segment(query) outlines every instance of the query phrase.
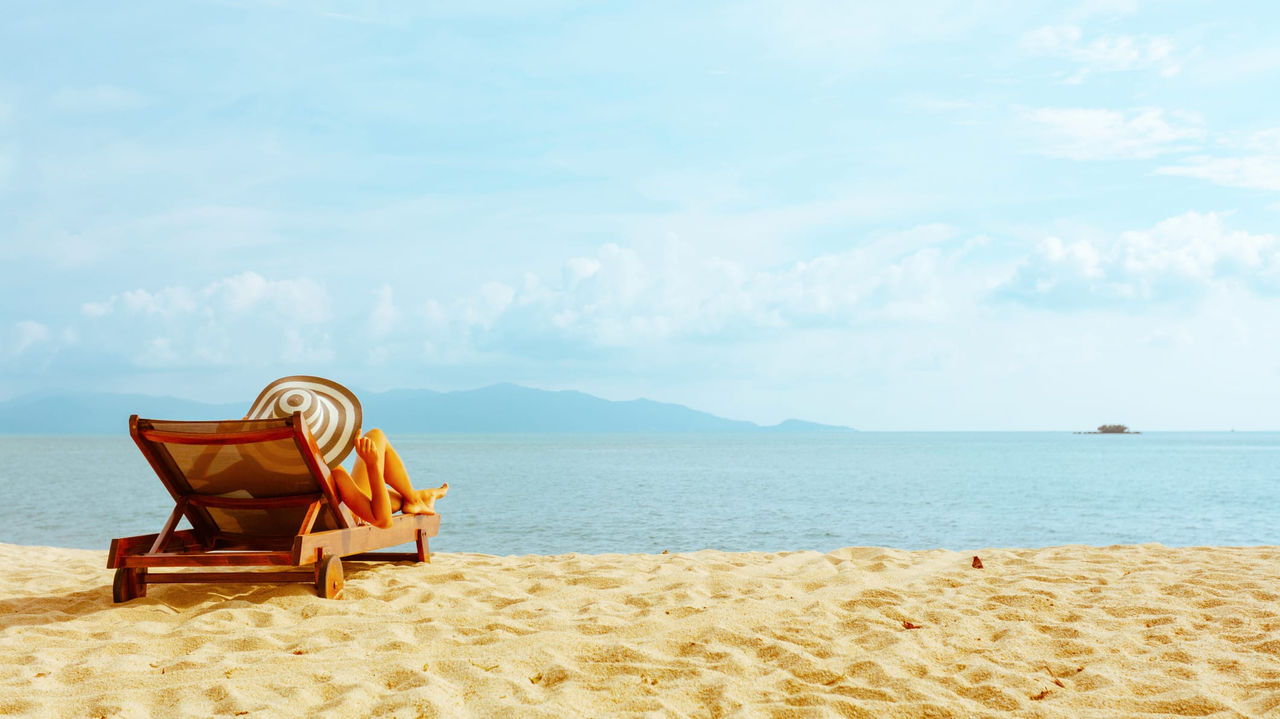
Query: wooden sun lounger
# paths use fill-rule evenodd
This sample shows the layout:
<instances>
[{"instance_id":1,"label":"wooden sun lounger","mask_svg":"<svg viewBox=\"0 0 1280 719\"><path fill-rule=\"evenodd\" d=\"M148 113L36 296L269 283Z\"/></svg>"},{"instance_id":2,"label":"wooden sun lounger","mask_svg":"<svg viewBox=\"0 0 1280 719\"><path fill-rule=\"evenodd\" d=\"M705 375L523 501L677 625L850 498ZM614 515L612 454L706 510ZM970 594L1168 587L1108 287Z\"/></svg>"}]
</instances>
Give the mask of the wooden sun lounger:
<instances>
[{"instance_id":1,"label":"wooden sun lounger","mask_svg":"<svg viewBox=\"0 0 1280 719\"><path fill-rule=\"evenodd\" d=\"M384 529L360 522L339 500L332 477L300 413L280 419L189 422L130 418L130 434L177 504L159 533L112 539L107 566L116 570L112 593L115 603L146 595L147 584L198 582L229 583L314 583L320 597L336 598L343 587L341 557L359 561L430 561L428 538L438 534L439 515L395 515L391 527ZM274 571L151 571L178 567L218 568L235 567L289 567ZM415 541L416 552L375 552L371 551ZM192 528L178 531L178 522L185 517Z\"/></svg>"}]
</instances>

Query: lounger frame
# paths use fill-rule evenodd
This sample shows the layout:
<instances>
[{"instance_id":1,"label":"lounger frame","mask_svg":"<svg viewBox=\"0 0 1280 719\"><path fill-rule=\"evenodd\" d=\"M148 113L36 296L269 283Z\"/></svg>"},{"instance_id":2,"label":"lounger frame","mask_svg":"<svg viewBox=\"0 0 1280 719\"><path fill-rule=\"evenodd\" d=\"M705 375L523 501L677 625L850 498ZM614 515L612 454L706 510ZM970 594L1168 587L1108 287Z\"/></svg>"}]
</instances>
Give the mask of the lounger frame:
<instances>
[{"instance_id":1,"label":"lounger frame","mask_svg":"<svg viewBox=\"0 0 1280 719\"><path fill-rule=\"evenodd\" d=\"M185 424L209 426L210 422L179 422L130 418L130 435L175 501L175 506L159 533L112 539L107 567L116 570L112 596L117 603L145 595L148 584L175 583L315 583L319 595L335 599L343 587L341 557L357 561L430 561L428 538L438 534L440 515L395 515L388 529L362 523L339 500L333 479L300 413L279 420L219 421L220 431L183 431ZM271 497L231 497L204 495L183 489L189 486L165 444L212 446L277 441L291 437L315 484L314 491ZM207 508L271 511L303 507L307 508L299 527L292 535L228 533L219 528ZM161 568L288 567L270 571L155 571ZM377 552L373 551L414 541L415 552ZM316 531L317 520L324 511L336 528ZM176 529L184 517L192 529Z\"/></svg>"}]
</instances>

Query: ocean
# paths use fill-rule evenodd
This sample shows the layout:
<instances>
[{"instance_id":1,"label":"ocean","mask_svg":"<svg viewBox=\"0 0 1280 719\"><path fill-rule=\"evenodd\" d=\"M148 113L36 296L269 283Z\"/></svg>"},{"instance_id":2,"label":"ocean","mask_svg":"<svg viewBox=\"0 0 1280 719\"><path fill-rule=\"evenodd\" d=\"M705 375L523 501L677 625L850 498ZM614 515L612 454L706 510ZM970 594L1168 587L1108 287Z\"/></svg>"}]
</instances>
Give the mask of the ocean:
<instances>
[{"instance_id":1,"label":"ocean","mask_svg":"<svg viewBox=\"0 0 1280 719\"><path fill-rule=\"evenodd\" d=\"M1280 544L1280 433L1153 433L1119 436L1054 433L858 433L799 434L527 435L392 435L417 487L450 482L450 494L436 505L443 520L432 551L499 554L652 553L716 549L731 551L831 550L848 546L967 550L1071 544L1107 545L1157 542L1172 546ZM112 537L157 532L173 506L169 496L128 437L26 437L0 436L0 461L7 470L0 484L0 542L106 550Z\"/></svg>"}]
</instances>

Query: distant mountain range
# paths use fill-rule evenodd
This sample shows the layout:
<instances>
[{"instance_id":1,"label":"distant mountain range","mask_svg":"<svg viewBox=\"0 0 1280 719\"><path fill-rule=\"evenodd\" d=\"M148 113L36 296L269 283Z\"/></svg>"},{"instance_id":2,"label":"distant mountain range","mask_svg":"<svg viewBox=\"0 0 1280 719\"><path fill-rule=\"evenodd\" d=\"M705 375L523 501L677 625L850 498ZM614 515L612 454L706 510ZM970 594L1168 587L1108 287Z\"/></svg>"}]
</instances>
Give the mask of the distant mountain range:
<instances>
[{"instance_id":1,"label":"distant mountain range","mask_svg":"<svg viewBox=\"0 0 1280 719\"><path fill-rule=\"evenodd\" d=\"M727 419L679 405L648 400L610 401L575 391L546 391L509 384L499 384L468 391L397 390L360 394L365 427L380 427L391 433L540 433L611 432L779 432L854 431L850 428L793 420L770 426ZM252 400L227 404L210 404L175 398L132 394L92 393L74 394L42 393L22 396L0 403L0 434L112 434L126 432L128 416L135 413L148 418L188 420L239 418Z\"/></svg>"}]
</instances>

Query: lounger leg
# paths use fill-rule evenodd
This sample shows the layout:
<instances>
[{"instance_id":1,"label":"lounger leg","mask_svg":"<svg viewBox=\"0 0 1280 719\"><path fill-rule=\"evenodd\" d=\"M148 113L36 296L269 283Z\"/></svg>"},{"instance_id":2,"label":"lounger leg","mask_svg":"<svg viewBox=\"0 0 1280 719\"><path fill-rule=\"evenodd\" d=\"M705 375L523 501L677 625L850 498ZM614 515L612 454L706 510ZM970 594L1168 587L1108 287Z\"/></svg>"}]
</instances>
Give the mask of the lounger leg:
<instances>
[{"instance_id":1,"label":"lounger leg","mask_svg":"<svg viewBox=\"0 0 1280 719\"><path fill-rule=\"evenodd\" d=\"M315 582L318 595L323 598L330 599L335 599L340 596L344 583L343 571L340 558L334 555L322 555L321 559L316 563L315 574Z\"/></svg>"},{"instance_id":2,"label":"lounger leg","mask_svg":"<svg viewBox=\"0 0 1280 719\"><path fill-rule=\"evenodd\" d=\"M430 563L430 555L428 539L424 532L417 530L416 537L417 561Z\"/></svg>"},{"instance_id":3,"label":"lounger leg","mask_svg":"<svg viewBox=\"0 0 1280 719\"><path fill-rule=\"evenodd\" d=\"M123 568L116 569L113 585L113 601L118 604L136 598L146 596L146 568Z\"/></svg>"}]
</instances>

